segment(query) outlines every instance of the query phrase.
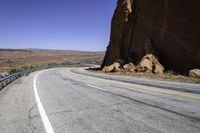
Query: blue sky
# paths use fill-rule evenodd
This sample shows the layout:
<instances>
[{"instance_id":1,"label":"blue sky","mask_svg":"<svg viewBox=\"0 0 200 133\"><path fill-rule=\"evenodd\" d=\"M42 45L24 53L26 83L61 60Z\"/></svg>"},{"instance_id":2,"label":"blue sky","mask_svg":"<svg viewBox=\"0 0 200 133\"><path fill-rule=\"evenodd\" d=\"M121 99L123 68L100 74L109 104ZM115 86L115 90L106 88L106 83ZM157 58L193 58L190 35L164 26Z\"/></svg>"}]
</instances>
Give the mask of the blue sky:
<instances>
[{"instance_id":1,"label":"blue sky","mask_svg":"<svg viewBox=\"0 0 200 133\"><path fill-rule=\"evenodd\" d=\"M76 50L95 51L101 51L105 50L107 45L109 41L111 20L114 10L116 6L117 0L0 0L0 48L31 48L54 49Z\"/></svg>"}]
</instances>

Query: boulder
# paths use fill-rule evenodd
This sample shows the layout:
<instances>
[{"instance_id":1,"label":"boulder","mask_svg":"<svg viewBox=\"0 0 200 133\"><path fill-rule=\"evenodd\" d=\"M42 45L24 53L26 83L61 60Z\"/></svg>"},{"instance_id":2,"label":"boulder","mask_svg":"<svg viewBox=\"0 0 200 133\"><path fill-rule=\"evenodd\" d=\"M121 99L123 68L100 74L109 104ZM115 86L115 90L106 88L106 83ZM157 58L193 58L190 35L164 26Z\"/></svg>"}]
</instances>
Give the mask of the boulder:
<instances>
[{"instance_id":1,"label":"boulder","mask_svg":"<svg viewBox=\"0 0 200 133\"><path fill-rule=\"evenodd\" d=\"M153 63L155 59L155 56L151 55L152 54L147 54L147 55L143 57L138 66L140 68L144 68L140 70L145 70L151 72L152 72L153 68Z\"/></svg>"},{"instance_id":2,"label":"boulder","mask_svg":"<svg viewBox=\"0 0 200 133\"><path fill-rule=\"evenodd\" d=\"M200 69L194 69L189 71L189 76L195 78L200 78Z\"/></svg>"},{"instance_id":3,"label":"boulder","mask_svg":"<svg viewBox=\"0 0 200 133\"><path fill-rule=\"evenodd\" d=\"M154 60L153 65L153 73L156 74L163 74L164 72L164 67L157 61L159 60Z\"/></svg>"},{"instance_id":4,"label":"boulder","mask_svg":"<svg viewBox=\"0 0 200 133\"><path fill-rule=\"evenodd\" d=\"M113 64L109 66L105 66L102 71L106 73L113 72L117 72L121 70L120 67L120 63L116 62L115 62Z\"/></svg>"},{"instance_id":5,"label":"boulder","mask_svg":"<svg viewBox=\"0 0 200 133\"><path fill-rule=\"evenodd\" d=\"M155 56L151 54L146 54L148 55L144 56L138 65L136 69L137 72L147 72L157 74L163 74L164 70L164 67L160 64L158 60Z\"/></svg>"},{"instance_id":6,"label":"boulder","mask_svg":"<svg viewBox=\"0 0 200 133\"><path fill-rule=\"evenodd\" d=\"M132 63L130 63L123 66L123 68L124 70L130 72L134 72L135 70L135 65Z\"/></svg>"}]
</instances>

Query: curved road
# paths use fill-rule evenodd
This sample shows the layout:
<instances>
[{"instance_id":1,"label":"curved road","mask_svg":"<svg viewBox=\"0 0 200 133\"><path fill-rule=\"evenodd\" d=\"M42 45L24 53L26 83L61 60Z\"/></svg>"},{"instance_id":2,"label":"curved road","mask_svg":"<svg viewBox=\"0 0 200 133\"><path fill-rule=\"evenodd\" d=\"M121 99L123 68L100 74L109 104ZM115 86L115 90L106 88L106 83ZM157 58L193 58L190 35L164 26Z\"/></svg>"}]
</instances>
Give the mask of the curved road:
<instances>
[{"instance_id":1,"label":"curved road","mask_svg":"<svg viewBox=\"0 0 200 133\"><path fill-rule=\"evenodd\" d=\"M15 81L0 91L0 133L66 133L200 133L200 94L198 94L154 87L133 84L120 81L116 81L75 73L70 70L73 68L61 68L57 69L53 69L36 72Z\"/></svg>"}]
</instances>

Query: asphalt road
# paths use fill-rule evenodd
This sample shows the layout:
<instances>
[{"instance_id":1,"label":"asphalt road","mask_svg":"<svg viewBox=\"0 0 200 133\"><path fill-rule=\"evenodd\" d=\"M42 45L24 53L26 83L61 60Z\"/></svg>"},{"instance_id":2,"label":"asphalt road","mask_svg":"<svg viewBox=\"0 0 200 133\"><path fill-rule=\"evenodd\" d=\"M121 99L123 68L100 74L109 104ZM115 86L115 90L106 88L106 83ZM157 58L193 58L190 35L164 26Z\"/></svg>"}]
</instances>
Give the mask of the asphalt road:
<instances>
[{"instance_id":1,"label":"asphalt road","mask_svg":"<svg viewBox=\"0 0 200 133\"><path fill-rule=\"evenodd\" d=\"M23 77L15 81L0 91L0 133L66 133L200 133L200 94L193 93L176 90L159 88L112 80L80 74L72 72L70 68L61 68L57 69L46 70L33 73L26 77Z\"/></svg>"}]
</instances>

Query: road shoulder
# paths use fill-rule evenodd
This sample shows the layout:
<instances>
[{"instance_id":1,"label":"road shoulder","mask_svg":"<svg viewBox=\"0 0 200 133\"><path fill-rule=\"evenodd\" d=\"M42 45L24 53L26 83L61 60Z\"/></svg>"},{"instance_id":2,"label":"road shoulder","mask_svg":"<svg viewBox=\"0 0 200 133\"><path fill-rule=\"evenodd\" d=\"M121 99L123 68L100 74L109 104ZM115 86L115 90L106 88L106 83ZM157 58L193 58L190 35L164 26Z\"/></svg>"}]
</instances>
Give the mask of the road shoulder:
<instances>
[{"instance_id":1,"label":"road shoulder","mask_svg":"<svg viewBox=\"0 0 200 133\"><path fill-rule=\"evenodd\" d=\"M91 76L99 78L103 78L105 79L119 81L124 82L137 84L142 85L153 87L157 87L165 89L171 89L173 90L185 92L192 93L200 94L200 84L185 83L181 82L177 82L163 81L151 79L139 78L127 76L107 75L109 74L107 74L97 73L86 70L84 69L86 68L73 68L75 69L71 69L71 72L88 76Z\"/></svg>"}]
</instances>

